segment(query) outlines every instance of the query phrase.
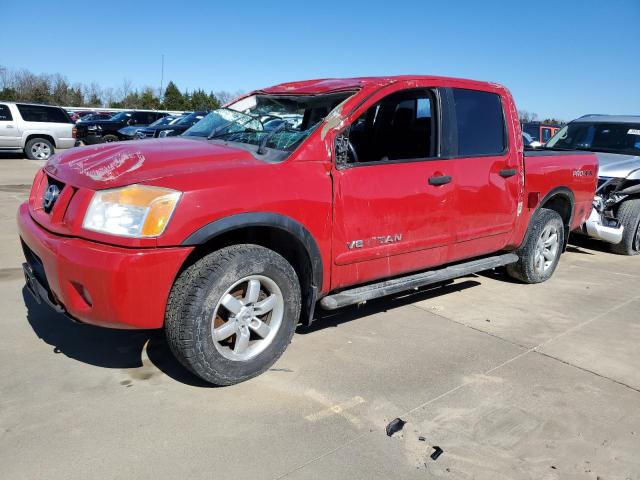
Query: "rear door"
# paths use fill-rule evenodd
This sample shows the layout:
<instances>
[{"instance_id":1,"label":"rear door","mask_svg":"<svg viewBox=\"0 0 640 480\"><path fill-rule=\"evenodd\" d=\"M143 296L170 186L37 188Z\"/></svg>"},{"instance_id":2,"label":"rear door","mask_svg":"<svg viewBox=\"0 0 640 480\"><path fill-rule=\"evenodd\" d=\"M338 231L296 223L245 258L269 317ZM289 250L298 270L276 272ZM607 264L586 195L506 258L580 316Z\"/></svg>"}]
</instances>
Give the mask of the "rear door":
<instances>
[{"instance_id":1,"label":"rear door","mask_svg":"<svg viewBox=\"0 0 640 480\"><path fill-rule=\"evenodd\" d=\"M9 105L0 103L0 148L20 148L20 135L16 119L13 118Z\"/></svg>"},{"instance_id":2,"label":"rear door","mask_svg":"<svg viewBox=\"0 0 640 480\"><path fill-rule=\"evenodd\" d=\"M456 133L449 146L454 168L456 185L455 236L451 259L455 260L494 252L505 246L514 227L517 214L518 193L521 183L521 156L510 143L515 143L506 122L508 109L505 103L511 100L497 93L471 89L451 88L444 92L445 104L444 115Z\"/></svg>"},{"instance_id":3,"label":"rear door","mask_svg":"<svg viewBox=\"0 0 640 480\"><path fill-rule=\"evenodd\" d=\"M334 208L332 289L421 269L446 261L447 252L453 238L451 210L453 200L452 163L438 158L437 138L438 100L435 90L414 88L373 97L350 116L349 126L338 135L335 141L335 161L332 173L334 180Z\"/></svg>"}]
</instances>

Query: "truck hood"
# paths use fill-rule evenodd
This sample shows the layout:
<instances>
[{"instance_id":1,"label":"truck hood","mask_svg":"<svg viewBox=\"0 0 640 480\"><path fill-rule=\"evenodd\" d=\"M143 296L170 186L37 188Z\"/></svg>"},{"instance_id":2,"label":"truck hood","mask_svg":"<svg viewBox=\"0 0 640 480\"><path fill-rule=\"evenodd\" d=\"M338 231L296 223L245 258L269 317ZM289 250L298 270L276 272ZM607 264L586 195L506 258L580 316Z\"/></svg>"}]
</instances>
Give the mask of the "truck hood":
<instances>
[{"instance_id":1,"label":"truck hood","mask_svg":"<svg viewBox=\"0 0 640 480\"><path fill-rule=\"evenodd\" d=\"M74 148L52 156L44 168L47 173L65 183L94 190L110 188L148 181L169 176L176 176L232 167L236 168L250 164L263 164L247 151L239 148L191 139L170 137L165 139L144 140L103 144L91 147Z\"/></svg>"},{"instance_id":2,"label":"truck hood","mask_svg":"<svg viewBox=\"0 0 640 480\"><path fill-rule=\"evenodd\" d=\"M634 171L640 169L640 156L600 152L596 152L596 155L599 161L599 177L608 177L625 178Z\"/></svg>"}]
</instances>

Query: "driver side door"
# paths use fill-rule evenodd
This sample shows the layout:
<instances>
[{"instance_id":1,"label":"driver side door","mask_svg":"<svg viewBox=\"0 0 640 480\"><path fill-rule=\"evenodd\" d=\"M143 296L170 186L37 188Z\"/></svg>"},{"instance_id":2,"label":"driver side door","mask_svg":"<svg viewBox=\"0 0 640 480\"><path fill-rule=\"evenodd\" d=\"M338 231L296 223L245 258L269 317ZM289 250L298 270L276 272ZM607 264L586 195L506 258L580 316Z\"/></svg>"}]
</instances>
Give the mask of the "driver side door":
<instances>
[{"instance_id":1,"label":"driver side door","mask_svg":"<svg viewBox=\"0 0 640 480\"><path fill-rule=\"evenodd\" d=\"M334 192L334 208L332 288L337 288L422 269L445 262L454 236L451 213L454 206L452 162L437 157L437 106L435 90L414 88L397 91L365 105L354 113L350 126L336 137L336 161L333 166Z\"/></svg>"}]
</instances>

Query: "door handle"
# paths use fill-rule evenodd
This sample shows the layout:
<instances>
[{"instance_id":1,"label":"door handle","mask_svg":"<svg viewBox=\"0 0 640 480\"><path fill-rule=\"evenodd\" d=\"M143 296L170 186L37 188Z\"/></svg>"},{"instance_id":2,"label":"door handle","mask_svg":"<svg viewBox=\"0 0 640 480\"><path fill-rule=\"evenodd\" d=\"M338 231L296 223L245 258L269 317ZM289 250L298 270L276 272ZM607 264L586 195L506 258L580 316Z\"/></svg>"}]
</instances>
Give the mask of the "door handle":
<instances>
[{"instance_id":1,"label":"door handle","mask_svg":"<svg viewBox=\"0 0 640 480\"><path fill-rule=\"evenodd\" d=\"M447 184L451 182L452 178L451 176L446 175L443 175L439 176L435 176L429 177L428 181L429 185L433 185L437 186Z\"/></svg>"},{"instance_id":2,"label":"door handle","mask_svg":"<svg viewBox=\"0 0 640 480\"><path fill-rule=\"evenodd\" d=\"M500 176L506 178L516 175L517 171L515 168L512 168L508 169L501 169L499 173Z\"/></svg>"},{"instance_id":3,"label":"door handle","mask_svg":"<svg viewBox=\"0 0 640 480\"><path fill-rule=\"evenodd\" d=\"M15 127L12 125L7 125L6 128L8 129L12 129Z\"/></svg>"}]
</instances>

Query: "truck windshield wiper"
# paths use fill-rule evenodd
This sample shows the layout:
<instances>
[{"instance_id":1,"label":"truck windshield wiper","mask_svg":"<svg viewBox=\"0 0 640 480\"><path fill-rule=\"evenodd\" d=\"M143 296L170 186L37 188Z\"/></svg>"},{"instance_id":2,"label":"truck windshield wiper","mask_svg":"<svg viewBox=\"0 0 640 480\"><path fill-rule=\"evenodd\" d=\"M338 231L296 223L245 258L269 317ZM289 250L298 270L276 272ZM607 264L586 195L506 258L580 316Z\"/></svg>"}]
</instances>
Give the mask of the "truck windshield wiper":
<instances>
[{"instance_id":1,"label":"truck windshield wiper","mask_svg":"<svg viewBox=\"0 0 640 480\"><path fill-rule=\"evenodd\" d=\"M287 123L283 122L275 128L268 133L262 140L257 151L258 154L264 155L267 142L276 134L286 129L287 127Z\"/></svg>"}]
</instances>

